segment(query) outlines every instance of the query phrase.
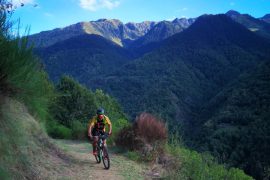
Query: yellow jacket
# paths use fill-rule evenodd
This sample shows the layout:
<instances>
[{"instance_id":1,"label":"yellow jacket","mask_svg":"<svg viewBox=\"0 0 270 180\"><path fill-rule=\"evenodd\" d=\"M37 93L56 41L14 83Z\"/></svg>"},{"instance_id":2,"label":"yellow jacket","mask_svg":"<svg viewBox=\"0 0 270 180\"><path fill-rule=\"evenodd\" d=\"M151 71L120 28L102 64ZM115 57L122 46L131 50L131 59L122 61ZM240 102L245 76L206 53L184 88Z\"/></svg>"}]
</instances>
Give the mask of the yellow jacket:
<instances>
[{"instance_id":1,"label":"yellow jacket","mask_svg":"<svg viewBox=\"0 0 270 180\"><path fill-rule=\"evenodd\" d=\"M88 130L90 127L94 127L97 126L99 122L98 121L98 116L96 115L92 117L88 124ZM110 119L106 116L104 115L102 122L103 124L104 122L104 126L103 130L105 131L105 126L107 125L111 125L111 123Z\"/></svg>"}]
</instances>

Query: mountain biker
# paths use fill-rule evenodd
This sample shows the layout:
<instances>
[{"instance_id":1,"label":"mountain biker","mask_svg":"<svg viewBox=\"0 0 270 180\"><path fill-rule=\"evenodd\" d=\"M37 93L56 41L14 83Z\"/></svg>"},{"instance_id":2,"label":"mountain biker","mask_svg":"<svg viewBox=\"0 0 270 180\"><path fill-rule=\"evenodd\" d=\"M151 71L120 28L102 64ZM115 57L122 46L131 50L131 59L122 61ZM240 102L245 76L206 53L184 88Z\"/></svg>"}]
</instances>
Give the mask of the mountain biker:
<instances>
[{"instance_id":1,"label":"mountain biker","mask_svg":"<svg viewBox=\"0 0 270 180\"><path fill-rule=\"evenodd\" d=\"M110 119L106 116L104 115L104 111L105 112L103 108L98 108L95 116L93 116L91 120L89 122L88 131L88 135L93 142L92 144L93 148L93 154L96 155L97 155L97 151L96 146L97 146L98 136L99 134L103 135L105 132L105 125L108 125L109 129L109 135L111 135L112 131L112 125ZM106 139L104 143L106 146Z\"/></svg>"}]
</instances>

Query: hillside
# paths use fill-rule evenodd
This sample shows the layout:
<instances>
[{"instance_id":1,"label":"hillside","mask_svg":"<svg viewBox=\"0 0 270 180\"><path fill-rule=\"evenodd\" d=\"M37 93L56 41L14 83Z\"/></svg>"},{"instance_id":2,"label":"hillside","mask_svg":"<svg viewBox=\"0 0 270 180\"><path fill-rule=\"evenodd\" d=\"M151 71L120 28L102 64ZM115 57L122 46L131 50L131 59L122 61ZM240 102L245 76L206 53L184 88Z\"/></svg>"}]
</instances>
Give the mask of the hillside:
<instances>
[{"instance_id":1,"label":"hillside","mask_svg":"<svg viewBox=\"0 0 270 180\"><path fill-rule=\"evenodd\" d=\"M172 123L185 121L190 122L197 108L202 106L209 98L213 96L228 83L235 78L248 69L255 67L258 63L266 59L270 56L269 51L270 46L269 42L253 33L224 15L213 15L201 17L187 29L181 33L175 35L163 42L160 48L146 55L123 66L123 67L111 74L101 78L88 79L85 83L92 88L102 88L119 99L120 103L124 105L124 110L134 117L138 112L147 111L155 113L168 120Z\"/></svg>"},{"instance_id":2,"label":"hillside","mask_svg":"<svg viewBox=\"0 0 270 180\"><path fill-rule=\"evenodd\" d=\"M270 23L270 14L266 14L266 15L260 18L262 20L268 23Z\"/></svg>"},{"instance_id":3,"label":"hillside","mask_svg":"<svg viewBox=\"0 0 270 180\"><path fill-rule=\"evenodd\" d=\"M206 149L212 151L221 162L231 164L229 165L240 167L257 179L266 179L270 173L264 170L270 167L270 155L269 151L270 145L270 119L270 63L268 62L261 65L253 71L248 74L244 74L237 80L225 88L213 98L210 101L202 110L200 114L200 132L197 136L198 141L200 141L200 147L203 144Z\"/></svg>"},{"instance_id":4,"label":"hillside","mask_svg":"<svg viewBox=\"0 0 270 180\"><path fill-rule=\"evenodd\" d=\"M52 80L57 81L61 75L65 74L70 75L82 82L86 79L88 79L94 76L103 75L108 73L125 64L131 60L133 56L132 53L116 44L100 36L96 35L81 35L57 43L51 46L44 48L35 49L36 54L41 58L45 66L46 71L48 72Z\"/></svg>"},{"instance_id":5,"label":"hillside","mask_svg":"<svg viewBox=\"0 0 270 180\"><path fill-rule=\"evenodd\" d=\"M267 16L266 14L265 18L260 18L258 19L251 16L247 14L241 14L238 12L231 10L227 12L226 15L233 19L235 21L241 24L251 31L254 32L259 35L268 39L270 39L270 24L268 23L267 22Z\"/></svg>"},{"instance_id":6,"label":"hillside","mask_svg":"<svg viewBox=\"0 0 270 180\"><path fill-rule=\"evenodd\" d=\"M10 98L1 96L0 115L0 130L0 144L1 142L0 151L0 179L79 179L102 179L107 178L116 180L121 179L145 179L146 173L151 174L151 169L138 164L128 159L121 155L113 153L111 154L112 160L111 164L112 164L111 170L104 173L105 170L103 169L102 164L96 164L95 160L91 152L91 143L74 141L58 141L50 139L44 132L40 125L34 117L28 113L27 108L22 104Z\"/></svg>"}]
</instances>

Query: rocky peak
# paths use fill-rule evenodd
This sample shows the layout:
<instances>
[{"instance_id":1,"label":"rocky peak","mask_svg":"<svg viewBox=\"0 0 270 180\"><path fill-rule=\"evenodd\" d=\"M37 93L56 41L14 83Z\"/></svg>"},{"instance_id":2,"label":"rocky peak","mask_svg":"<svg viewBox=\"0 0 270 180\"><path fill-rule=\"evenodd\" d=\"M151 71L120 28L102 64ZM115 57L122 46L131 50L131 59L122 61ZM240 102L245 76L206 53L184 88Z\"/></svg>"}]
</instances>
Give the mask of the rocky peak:
<instances>
[{"instance_id":1,"label":"rocky peak","mask_svg":"<svg viewBox=\"0 0 270 180\"><path fill-rule=\"evenodd\" d=\"M237 17L241 15L238 11L233 10L229 10L226 14L228 16L233 18Z\"/></svg>"}]
</instances>

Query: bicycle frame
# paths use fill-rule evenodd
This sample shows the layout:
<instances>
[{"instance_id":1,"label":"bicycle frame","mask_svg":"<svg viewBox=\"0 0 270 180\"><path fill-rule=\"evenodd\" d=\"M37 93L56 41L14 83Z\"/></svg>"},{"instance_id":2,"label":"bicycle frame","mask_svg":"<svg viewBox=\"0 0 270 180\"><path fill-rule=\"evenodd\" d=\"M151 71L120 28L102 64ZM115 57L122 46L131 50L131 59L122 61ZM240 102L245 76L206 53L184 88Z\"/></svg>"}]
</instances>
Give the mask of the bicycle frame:
<instances>
[{"instance_id":1,"label":"bicycle frame","mask_svg":"<svg viewBox=\"0 0 270 180\"><path fill-rule=\"evenodd\" d=\"M104 167L106 168L104 169L109 169L110 165L110 161L107 149L105 145L104 146L104 142L109 135L106 133L103 135L99 135L98 138L97 147L98 155L95 155L95 156L97 163L100 163L102 158Z\"/></svg>"}]
</instances>

